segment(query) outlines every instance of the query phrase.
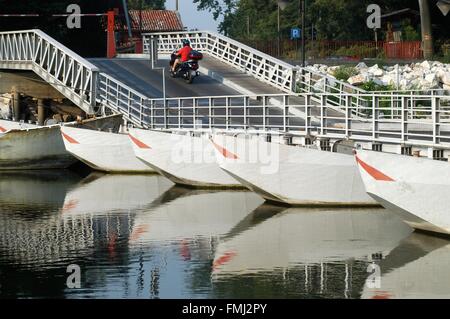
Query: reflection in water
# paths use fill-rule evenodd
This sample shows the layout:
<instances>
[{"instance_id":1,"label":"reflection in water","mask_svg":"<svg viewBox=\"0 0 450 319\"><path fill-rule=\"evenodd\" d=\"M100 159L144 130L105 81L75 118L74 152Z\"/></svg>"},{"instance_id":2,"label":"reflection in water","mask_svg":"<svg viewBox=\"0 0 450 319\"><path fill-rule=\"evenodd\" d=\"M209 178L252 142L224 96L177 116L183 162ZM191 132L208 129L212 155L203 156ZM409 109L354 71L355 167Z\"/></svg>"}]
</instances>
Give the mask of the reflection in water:
<instances>
[{"instance_id":1,"label":"reflection in water","mask_svg":"<svg viewBox=\"0 0 450 319\"><path fill-rule=\"evenodd\" d=\"M65 217L70 216L72 217L77 214L84 214L91 213L98 214L115 211L139 209L147 205L160 195L169 189L174 184L159 175L110 175L94 172L81 182L78 187L67 193L62 210Z\"/></svg>"},{"instance_id":2,"label":"reflection in water","mask_svg":"<svg viewBox=\"0 0 450 319\"><path fill-rule=\"evenodd\" d=\"M372 287L366 285L361 298L431 298L435 299L440 298L450 298L450 275L448 269L450 262L450 240L430 236L418 233L415 233L406 239L395 249L391 253L386 259L380 262L381 272L381 279L379 287Z\"/></svg>"},{"instance_id":3,"label":"reflection in water","mask_svg":"<svg viewBox=\"0 0 450 319\"><path fill-rule=\"evenodd\" d=\"M334 297L345 297L354 296L362 286L367 275L365 271L367 264L375 258L382 258L398 245L400 241L411 233L411 229L396 217L383 209L343 209L279 208L263 205L250 215L258 221L255 225L239 231L221 241L216 251L213 266L213 278L218 284L238 275L240 280L246 280L250 282L255 278L267 278L269 273L277 274L283 278L294 276L296 284L299 284L298 293L304 296L318 294ZM287 297L282 288L275 282L267 280L267 288L271 290L281 290L280 297ZM279 214L262 221L257 219L260 214L266 215L272 210L278 210ZM330 278L332 282L325 287L325 282L330 282Z\"/></svg>"},{"instance_id":4,"label":"reflection in water","mask_svg":"<svg viewBox=\"0 0 450 319\"><path fill-rule=\"evenodd\" d=\"M68 170L55 170L51 171L35 171L13 172L0 172L0 209L3 211L8 209L13 210L16 208L19 210L33 211L40 210L50 210L60 208L67 191L82 179L81 177Z\"/></svg>"},{"instance_id":5,"label":"reflection in water","mask_svg":"<svg viewBox=\"0 0 450 319\"><path fill-rule=\"evenodd\" d=\"M85 297L130 298L265 297L272 298L291 297L370 298L381 293L367 289L365 282L370 274L365 271L372 261L380 265L382 272L382 283L392 296L400 296L405 279L421 280L422 276L412 279L421 270L445 274L446 266L441 260L449 260L447 242L443 240L424 240L417 234L408 237L412 230L384 209L312 209L286 208L263 205L259 196L247 191L225 190L207 191L179 188L160 176L106 175L93 174L83 179L69 172L36 172L32 174L0 174L0 297L59 297L74 298ZM66 267L71 263L79 264L82 272L82 289L68 289L65 284L67 278ZM442 285L440 295L450 291L450 287ZM418 282L414 287L422 289L426 283ZM407 270L414 265L418 265L416 270ZM426 269L431 264L434 269Z\"/></svg>"}]
</instances>

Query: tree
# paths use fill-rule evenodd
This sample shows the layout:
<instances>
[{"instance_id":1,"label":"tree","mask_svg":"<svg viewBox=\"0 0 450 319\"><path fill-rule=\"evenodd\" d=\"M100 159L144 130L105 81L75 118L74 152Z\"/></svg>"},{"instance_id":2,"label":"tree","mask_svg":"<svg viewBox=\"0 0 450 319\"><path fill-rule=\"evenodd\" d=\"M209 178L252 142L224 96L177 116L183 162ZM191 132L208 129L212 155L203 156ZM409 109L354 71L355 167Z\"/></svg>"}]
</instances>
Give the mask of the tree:
<instances>
[{"instance_id":1,"label":"tree","mask_svg":"<svg viewBox=\"0 0 450 319\"><path fill-rule=\"evenodd\" d=\"M212 12L214 19L224 18L219 27L219 31L235 38L242 39L262 39L277 38L277 0L193 0L197 5L198 10L206 10ZM307 11L306 15L307 27L306 33L310 34L312 23L316 32L317 38L333 40L373 40L373 31L366 27L367 14L366 9L369 4L373 3L373 0L307 0ZM281 27L281 32L284 37L288 37L290 28L294 26L299 26L299 0L289 0L289 6L282 12ZM408 0L378 0L377 3L385 13L401 9L408 8L419 10L419 2L428 2L424 0L414 1ZM445 29L445 23L442 23L443 27L438 29Z\"/></svg>"},{"instance_id":2,"label":"tree","mask_svg":"<svg viewBox=\"0 0 450 319\"><path fill-rule=\"evenodd\" d=\"M131 9L140 10L141 8L144 10L153 9L157 10L161 10L165 9L165 0L129 0L127 1L128 5L128 8Z\"/></svg>"},{"instance_id":3,"label":"tree","mask_svg":"<svg viewBox=\"0 0 450 319\"><path fill-rule=\"evenodd\" d=\"M223 17L223 21L219 25L219 31L225 34L229 34L229 29L233 24L237 23L233 12L238 6L242 1L238 0L224 0L220 1L216 0L193 0L193 3L197 5L198 10L205 10L211 12L213 15L213 17L216 21L219 17Z\"/></svg>"}]
</instances>

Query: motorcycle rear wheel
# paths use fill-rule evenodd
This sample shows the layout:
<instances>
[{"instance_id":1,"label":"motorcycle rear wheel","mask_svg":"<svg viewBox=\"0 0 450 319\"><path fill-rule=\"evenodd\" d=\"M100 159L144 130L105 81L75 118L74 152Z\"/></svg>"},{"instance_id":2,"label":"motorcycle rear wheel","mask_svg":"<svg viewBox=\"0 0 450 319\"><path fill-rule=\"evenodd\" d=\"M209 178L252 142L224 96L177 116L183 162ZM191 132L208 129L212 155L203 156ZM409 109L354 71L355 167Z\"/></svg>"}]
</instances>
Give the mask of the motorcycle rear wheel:
<instances>
[{"instance_id":1,"label":"motorcycle rear wheel","mask_svg":"<svg viewBox=\"0 0 450 319\"><path fill-rule=\"evenodd\" d=\"M192 83L194 79L194 78L191 73L192 72L188 72L188 73L185 79L186 83L191 84L192 84Z\"/></svg>"}]
</instances>

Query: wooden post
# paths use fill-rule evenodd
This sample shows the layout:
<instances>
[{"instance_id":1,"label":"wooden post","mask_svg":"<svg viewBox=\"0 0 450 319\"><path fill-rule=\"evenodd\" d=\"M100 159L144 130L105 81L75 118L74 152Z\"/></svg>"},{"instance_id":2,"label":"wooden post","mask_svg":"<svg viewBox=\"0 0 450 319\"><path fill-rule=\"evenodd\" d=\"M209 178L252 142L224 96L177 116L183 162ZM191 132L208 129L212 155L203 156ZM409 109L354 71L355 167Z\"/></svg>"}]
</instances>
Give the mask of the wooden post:
<instances>
[{"instance_id":1,"label":"wooden post","mask_svg":"<svg viewBox=\"0 0 450 319\"><path fill-rule=\"evenodd\" d=\"M13 119L18 122L19 120L20 122L20 93L14 90L13 93Z\"/></svg>"},{"instance_id":2,"label":"wooden post","mask_svg":"<svg viewBox=\"0 0 450 319\"><path fill-rule=\"evenodd\" d=\"M44 100L42 99L38 99L37 109L38 119L38 125L43 126L45 121L45 115Z\"/></svg>"}]
</instances>

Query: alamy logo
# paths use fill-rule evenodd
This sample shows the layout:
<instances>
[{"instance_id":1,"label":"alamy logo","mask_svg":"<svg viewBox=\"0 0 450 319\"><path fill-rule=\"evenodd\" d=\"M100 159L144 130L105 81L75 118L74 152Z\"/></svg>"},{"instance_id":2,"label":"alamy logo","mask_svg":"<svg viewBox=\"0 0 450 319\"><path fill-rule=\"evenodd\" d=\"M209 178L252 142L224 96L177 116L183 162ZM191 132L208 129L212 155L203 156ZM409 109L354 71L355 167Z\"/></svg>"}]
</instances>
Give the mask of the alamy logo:
<instances>
[{"instance_id":1,"label":"alamy logo","mask_svg":"<svg viewBox=\"0 0 450 319\"><path fill-rule=\"evenodd\" d=\"M67 7L66 12L70 14L67 18L67 27L70 29L76 29L74 28L80 29L81 27L81 9L79 5L75 4L71 4Z\"/></svg>"},{"instance_id":2,"label":"alamy logo","mask_svg":"<svg viewBox=\"0 0 450 319\"><path fill-rule=\"evenodd\" d=\"M75 264L72 264L67 267L66 273L70 273L66 281L66 284L69 289L77 289L81 288L81 271L80 266Z\"/></svg>"},{"instance_id":3,"label":"alamy logo","mask_svg":"<svg viewBox=\"0 0 450 319\"><path fill-rule=\"evenodd\" d=\"M367 279L366 282L367 287L371 289L377 289L381 288L381 271L380 266L374 263L370 263L372 264L369 264L366 270L370 274Z\"/></svg>"},{"instance_id":4,"label":"alamy logo","mask_svg":"<svg viewBox=\"0 0 450 319\"><path fill-rule=\"evenodd\" d=\"M381 27L381 9L379 5L375 4L370 4L367 8L367 13L371 13L367 19L367 27L371 29L380 29Z\"/></svg>"}]
</instances>

